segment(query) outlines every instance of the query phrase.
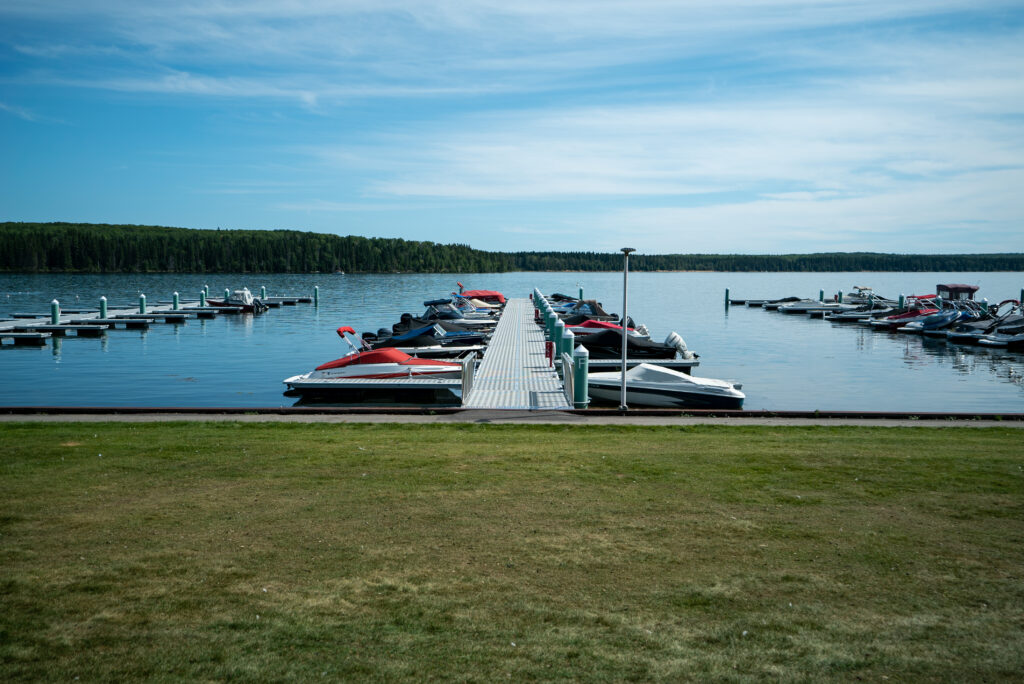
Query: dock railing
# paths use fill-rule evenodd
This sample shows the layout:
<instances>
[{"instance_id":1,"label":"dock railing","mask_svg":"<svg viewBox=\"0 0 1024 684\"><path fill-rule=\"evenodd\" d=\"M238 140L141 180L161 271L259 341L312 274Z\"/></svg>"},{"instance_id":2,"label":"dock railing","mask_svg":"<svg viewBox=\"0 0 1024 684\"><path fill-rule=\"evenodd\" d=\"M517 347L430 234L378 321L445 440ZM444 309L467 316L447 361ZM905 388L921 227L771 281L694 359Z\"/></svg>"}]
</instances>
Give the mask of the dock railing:
<instances>
[{"instance_id":1,"label":"dock railing","mask_svg":"<svg viewBox=\"0 0 1024 684\"><path fill-rule=\"evenodd\" d=\"M462 366L461 381L461 392L463 404L469 395L472 389L475 375L476 359L476 354L471 354L461 361Z\"/></svg>"},{"instance_id":2,"label":"dock railing","mask_svg":"<svg viewBox=\"0 0 1024 684\"><path fill-rule=\"evenodd\" d=\"M574 381L575 377L573 356L567 352L563 352L561 362L562 377L565 396L569 405L573 407L574 401Z\"/></svg>"}]
</instances>

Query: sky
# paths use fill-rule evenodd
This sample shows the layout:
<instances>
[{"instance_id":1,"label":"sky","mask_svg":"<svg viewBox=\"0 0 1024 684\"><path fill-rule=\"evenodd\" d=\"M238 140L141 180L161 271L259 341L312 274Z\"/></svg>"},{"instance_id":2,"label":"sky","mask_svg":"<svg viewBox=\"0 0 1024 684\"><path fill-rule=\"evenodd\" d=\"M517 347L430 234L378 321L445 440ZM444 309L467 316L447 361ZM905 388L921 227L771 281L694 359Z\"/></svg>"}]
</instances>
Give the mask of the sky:
<instances>
[{"instance_id":1,"label":"sky","mask_svg":"<svg viewBox=\"0 0 1024 684\"><path fill-rule=\"evenodd\" d=\"M629 245L644 253L799 253L834 251L935 253L1024 252L1024 2L975 0L714 0L501 0L1 0L0 10L0 221L58 221L236 229L285 229L466 244L486 250L614 251Z\"/></svg>"}]
</instances>

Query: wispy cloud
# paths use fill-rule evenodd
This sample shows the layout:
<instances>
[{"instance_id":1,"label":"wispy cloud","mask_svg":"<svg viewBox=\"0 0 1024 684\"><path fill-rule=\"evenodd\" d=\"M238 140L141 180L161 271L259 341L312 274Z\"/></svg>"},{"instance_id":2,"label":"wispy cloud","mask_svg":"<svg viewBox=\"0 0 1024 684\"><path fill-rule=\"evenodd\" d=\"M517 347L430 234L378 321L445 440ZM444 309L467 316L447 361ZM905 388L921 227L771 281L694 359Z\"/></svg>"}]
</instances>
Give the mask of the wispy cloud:
<instances>
[{"instance_id":1,"label":"wispy cloud","mask_svg":"<svg viewBox=\"0 0 1024 684\"><path fill-rule=\"evenodd\" d=\"M10 105L0 101L0 110L7 113L27 121L35 121L39 118L35 114L26 108Z\"/></svg>"}]
</instances>

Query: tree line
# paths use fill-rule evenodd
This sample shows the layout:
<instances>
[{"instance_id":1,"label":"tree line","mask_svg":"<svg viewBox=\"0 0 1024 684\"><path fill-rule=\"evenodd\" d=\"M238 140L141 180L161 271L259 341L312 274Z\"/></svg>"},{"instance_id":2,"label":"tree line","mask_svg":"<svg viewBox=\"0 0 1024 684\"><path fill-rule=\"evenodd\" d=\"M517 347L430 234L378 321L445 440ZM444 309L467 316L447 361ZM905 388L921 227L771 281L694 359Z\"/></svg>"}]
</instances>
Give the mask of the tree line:
<instances>
[{"instance_id":1,"label":"tree line","mask_svg":"<svg viewBox=\"0 0 1024 684\"><path fill-rule=\"evenodd\" d=\"M317 272L378 273L395 272L450 273L528 271L621 271L623 259L621 253L573 252L488 252L463 245L282 230L203 230L150 226L94 224L0 222L0 271L31 273L207 273L228 272L252 273ZM722 255L698 254L632 255L629 268L638 271L723 271L780 272L890 271L909 272L1024 271L1024 253L927 255L857 252L766 255Z\"/></svg>"}]
</instances>

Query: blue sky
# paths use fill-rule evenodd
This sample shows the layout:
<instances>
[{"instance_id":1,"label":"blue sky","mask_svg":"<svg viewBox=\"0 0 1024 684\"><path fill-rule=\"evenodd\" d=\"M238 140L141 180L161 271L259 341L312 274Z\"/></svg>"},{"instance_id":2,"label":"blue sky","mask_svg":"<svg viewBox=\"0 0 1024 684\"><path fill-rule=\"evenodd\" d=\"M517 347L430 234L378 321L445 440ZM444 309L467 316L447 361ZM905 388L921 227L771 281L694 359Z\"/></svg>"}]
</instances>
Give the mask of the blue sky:
<instances>
[{"instance_id":1,"label":"blue sky","mask_svg":"<svg viewBox=\"0 0 1024 684\"><path fill-rule=\"evenodd\" d=\"M965 252L1024 251L1024 4L1017 2L794 0L653 1L328 0L4 0L0 5L0 220L154 224L200 228L280 228L469 244L481 249L613 251L628 244L646 253L777 253L822 251Z\"/></svg>"}]
</instances>

